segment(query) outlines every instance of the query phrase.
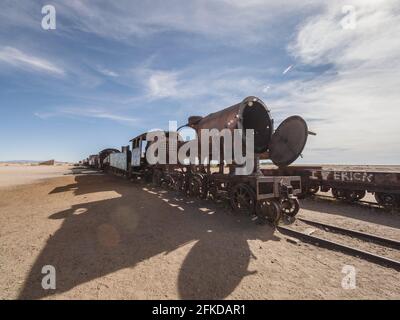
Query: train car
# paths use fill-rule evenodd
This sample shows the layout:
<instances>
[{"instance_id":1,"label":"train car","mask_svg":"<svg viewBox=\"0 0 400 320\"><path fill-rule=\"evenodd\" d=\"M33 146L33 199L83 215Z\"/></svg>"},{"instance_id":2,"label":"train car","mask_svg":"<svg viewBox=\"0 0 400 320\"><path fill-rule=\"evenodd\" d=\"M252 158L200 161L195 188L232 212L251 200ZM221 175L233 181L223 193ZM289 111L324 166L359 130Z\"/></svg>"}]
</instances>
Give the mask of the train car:
<instances>
[{"instance_id":1,"label":"train car","mask_svg":"<svg viewBox=\"0 0 400 320\"><path fill-rule=\"evenodd\" d=\"M128 176L129 171L130 167L131 157L131 152L129 146L125 146L121 147L121 152L115 152L111 153L105 158L105 162L109 165L107 165L107 170L112 173L117 175Z\"/></svg>"},{"instance_id":2,"label":"train car","mask_svg":"<svg viewBox=\"0 0 400 320\"><path fill-rule=\"evenodd\" d=\"M148 141L147 138L148 133L143 133L130 140L131 144L131 155L129 171L129 176L134 179L143 179L148 182L152 182L158 185L165 183L165 177L162 182L160 171L165 173L181 169L183 166L169 164L169 151L177 152L178 144L173 150L169 144L169 139L172 134L177 135L177 140L180 146L182 144L182 140L177 132L161 131L166 140L166 164L149 164L146 158L146 152L149 147L155 141Z\"/></svg>"},{"instance_id":3,"label":"train car","mask_svg":"<svg viewBox=\"0 0 400 320\"><path fill-rule=\"evenodd\" d=\"M96 154L92 155L91 154L88 158L88 166L92 168L98 168L98 155Z\"/></svg>"},{"instance_id":4,"label":"train car","mask_svg":"<svg viewBox=\"0 0 400 320\"><path fill-rule=\"evenodd\" d=\"M101 170L107 170L110 164L109 161L109 155L113 153L119 153L120 151L116 149L112 148L106 148L99 152L97 160L97 168Z\"/></svg>"},{"instance_id":5,"label":"train car","mask_svg":"<svg viewBox=\"0 0 400 320\"><path fill-rule=\"evenodd\" d=\"M400 172L393 172L377 171L368 169L360 170L355 170L363 168L356 168L348 170L340 169L325 169L320 166L294 166L283 169L283 174L295 174L301 176L303 188L303 192L302 196L308 196L316 194L318 191L327 192L331 191L332 195L337 199L344 200L351 202L359 201L364 198L367 192L374 194L377 203L386 208L400 208Z\"/></svg>"}]
</instances>

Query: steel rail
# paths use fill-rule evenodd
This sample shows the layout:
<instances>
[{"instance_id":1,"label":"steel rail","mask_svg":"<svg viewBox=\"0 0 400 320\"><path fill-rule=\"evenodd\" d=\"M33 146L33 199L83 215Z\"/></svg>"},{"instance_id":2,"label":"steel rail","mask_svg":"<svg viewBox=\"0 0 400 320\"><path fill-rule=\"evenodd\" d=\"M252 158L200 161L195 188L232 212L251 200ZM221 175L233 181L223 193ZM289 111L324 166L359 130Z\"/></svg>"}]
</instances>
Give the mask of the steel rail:
<instances>
[{"instance_id":1,"label":"steel rail","mask_svg":"<svg viewBox=\"0 0 400 320\"><path fill-rule=\"evenodd\" d=\"M282 233L299 239L305 242L329 249L345 253L353 256L362 258L368 261L400 271L400 261L395 260L352 247L345 245L329 240L314 236L301 232L292 229L287 227L281 226L277 226L277 229Z\"/></svg>"},{"instance_id":2,"label":"steel rail","mask_svg":"<svg viewBox=\"0 0 400 320\"><path fill-rule=\"evenodd\" d=\"M400 249L400 241L388 238L381 237L373 234L363 232L350 229L344 228L337 226L323 223L315 221L302 218L297 218L297 219L311 225L313 225L317 227L326 228L332 230L333 230L344 235L348 235L353 236L358 238L362 238L370 240L374 242L376 242L389 245L395 247L396 249Z\"/></svg>"}]
</instances>

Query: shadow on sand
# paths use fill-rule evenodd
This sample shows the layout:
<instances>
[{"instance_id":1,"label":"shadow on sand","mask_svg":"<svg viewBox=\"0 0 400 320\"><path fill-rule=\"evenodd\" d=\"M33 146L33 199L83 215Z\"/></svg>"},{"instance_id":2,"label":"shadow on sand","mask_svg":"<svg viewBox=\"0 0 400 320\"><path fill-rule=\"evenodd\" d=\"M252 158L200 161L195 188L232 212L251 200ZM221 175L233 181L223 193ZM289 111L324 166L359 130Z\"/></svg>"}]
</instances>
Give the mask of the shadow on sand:
<instances>
[{"instance_id":1,"label":"shadow on sand","mask_svg":"<svg viewBox=\"0 0 400 320\"><path fill-rule=\"evenodd\" d=\"M195 242L180 268L177 281L179 297L185 299L221 299L229 295L246 275L252 274L247 269L251 258L255 258L250 250L247 239L259 239L264 241L280 239L273 235L273 229L267 226L258 226L248 219L240 219L236 216L229 214L211 202L183 198L173 192L152 188L143 184L135 183L113 176L76 170L75 184L55 188L50 194L73 191L75 195L86 195L97 192L110 191L116 196L111 199L73 205L71 209L52 214L48 219L63 219L62 225L49 239L35 262L19 295L19 299L39 299L55 293L65 292L81 284L128 267L133 267L140 262L162 253L167 254L190 242ZM41 283L43 275L41 271L44 265L53 265L57 272L57 290L42 290Z\"/></svg>"},{"instance_id":2,"label":"shadow on sand","mask_svg":"<svg viewBox=\"0 0 400 320\"><path fill-rule=\"evenodd\" d=\"M355 203L356 204L351 204L336 200L316 198L306 199L301 201L301 208L321 213L330 214L372 223L400 229L400 216L399 212L388 212L381 208L375 208L369 207Z\"/></svg>"}]
</instances>

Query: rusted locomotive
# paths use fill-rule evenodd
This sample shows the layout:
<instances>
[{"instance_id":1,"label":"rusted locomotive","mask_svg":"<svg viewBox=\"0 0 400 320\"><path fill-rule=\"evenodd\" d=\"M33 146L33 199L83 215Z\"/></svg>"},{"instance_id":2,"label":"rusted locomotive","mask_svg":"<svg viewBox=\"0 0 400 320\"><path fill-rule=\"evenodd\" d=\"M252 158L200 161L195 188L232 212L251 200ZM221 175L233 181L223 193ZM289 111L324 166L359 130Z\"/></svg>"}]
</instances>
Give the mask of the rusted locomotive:
<instances>
[{"instance_id":1,"label":"rusted locomotive","mask_svg":"<svg viewBox=\"0 0 400 320\"><path fill-rule=\"evenodd\" d=\"M108 167L109 165L109 155L113 153L119 153L119 150L111 148L108 148L101 151L97 154L91 155L85 160L82 162L88 165L89 167L97 169L104 169Z\"/></svg>"},{"instance_id":2,"label":"rusted locomotive","mask_svg":"<svg viewBox=\"0 0 400 320\"><path fill-rule=\"evenodd\" d=\"M309 132L305 121L300 116L292 116L284 120L274 131L274 123L269 110L261 99L251 96L232 106L206 116L190 116L186 124L174 131L164 131L159 134L165 141L164 145L166 156L166 163L150 163L146 154L157 141L148 139L150 134L144 133L132 139L130 147L123 147L122 151L111 149L102 150L96 161L99 168L121 174L131 179L137 178L152 182L157 185L175 189L189 196L218 200L224 198L228 199L234 211L254 216L261 222L269 222L275 224L283 217L294 217L299 209L299 203L296 196L302 192L300 175L282 174L279 169L271 170L266 175L260 168L260 160L269 159L279 167L286 167L297 159L305 146ZM251 147L251 171L247 172L244 164L227 158L236 152L242 155L246 147ZM203 156L193 161L190 155L185 157L185 161L169 161L190 145L196 147ZM227 133L214 145L209 136L203 137L203 130L214 130ZM179 131L186 127L192 128L196 133L196 138L189 141L183 141ZM224 144L228 140L233 139L238 134L243 143L238 147L235 141L228 141L234 147L227 152ZM213 152L215 148L219 151L216 158Z\"/></svg>"},{"instance_id":3,"label":"rusted locomotive","mask_svg":"<svg viewBox=\"0 0 400 320\"><path fill-rule=\"evenodd\" d=\"M83 161L84 165L86 162L87 166L88 166L92 168L98 168L98 154L92 154L94 155L90 155L87 159Z\"/></svg>"}]
</instances>

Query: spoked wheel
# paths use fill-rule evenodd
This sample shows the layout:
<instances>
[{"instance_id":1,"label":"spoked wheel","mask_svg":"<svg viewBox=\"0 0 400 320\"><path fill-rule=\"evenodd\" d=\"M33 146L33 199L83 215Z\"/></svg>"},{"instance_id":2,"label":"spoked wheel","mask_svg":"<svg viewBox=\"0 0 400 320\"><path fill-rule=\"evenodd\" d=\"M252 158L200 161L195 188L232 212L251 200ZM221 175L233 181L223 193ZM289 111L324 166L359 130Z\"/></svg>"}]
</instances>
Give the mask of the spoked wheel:
<instances>
[{"instance_id":1,"label":"spoked wheel","mask_svg":"<svg viewBox=\"0 0 400 320\"><path fill-rule=\"evenodd\" d=\"M242 183L240 183L233 186L230 191L230 203L232 208L236 213L240 213L250 215L254 215L255 213L256 195L253 189L249 185Z\"/></svg>"},{"instance_id":2,"label":"spoked wheel","mask_svg":"<svg viewBox=\"0 0 400 320\"><path fill-rule=\"evenodd\" d=\"M165 176L163 180L162 178L161 186L164 187L168 188L169 189L173 189L175 184L174 178L170 175L169 174Z\"/></svg>"},{"instance_id":3,"label":"spoked wheel","mask_svg":"<svg viewBox=\"0 0 400 320\"><path fill-rule=\"evenodd\" d=\"M175 190L179 192L185 193L186 186L185 181L185 177L183 175L179 175L175 180L174 187Z\"/></svg>"},{"instance_id":4,"label":"spoked wheel","mask_svg":"<svg viewBox=\"0 0 400 320\"><path fill-rule=\"evenodd\" d=\"M352 202L358 201L362 199L366 194L366 191L364 190L349 190L346 194L346 200Z\"/></svg>"},{"instance_id":5,"label":"spoked wheel","mask_svg":"<svg viewBox=\"0 0 400 320\"><path fill-rule=\"evenodd\" d=\"M207 199L207 198L209 191L209 187L208 189L209 183L208 185L208 180L207 176L201 176L201 180L202 184L200 196L201 199Z\"/></svg>"},{"instance_id":6,"label":"spoked wheel","mask_svg":"<svg viewBox=\"0 0 400 320\"><path fill-rule=\"evenodd\" d=\"M375 198L378 204L379 204L385 207L386 208L393 208L399 206L400 202L400 198L398 195L394 194L378 192L375 193Z\"/></svg>"},{"instance_id":7,"label":"spoked wheel","mask_svg":"<svg viewBox=\"0 0 400 320\"><path fill-rule=\"evenodd\" d=\"M207 195L211 200L216 201L218 200L218 189L216 184L214 183L216 182L211 182L213 183L210 183L207 191Z\"/></svg>"},{"instance_id":8,"label":"spoked wheel","mask_svg":"<svg viewBox=\"0 0 400 320\"><path fill-rule=\"evenodd\" d=\"M155 186L161 186L162 181L162 177L163 175L161 170L157 170L157 169L153 171L152 182Z\"/></svg>"},{"instance_id":9,"label":"spoked wheel","mask_svg":"<svg viewBox=\"0 0 400 320\"><path fill-rule=\"evenodd\" d=\"M320 189L319 185L315 183L311 183L308 187L308 194L312 195L316 194L319 190Z\"/></svg>"},{"instance_id":10,"label":"spoked wheel","mask_svg":"<svg viewBox=\"0 0 400 320\"><path fill-rule=\"evenodd\" d=\"M282 213L290 217L295 217L298 212L300 208L299 202L298 199L294 198L290 198L292 199L286 199L282 201L281 200L281 205Z\"/></svg>"},{"instance_id":11,"label":"spoked wheel","mask_svg":"<svg viewBox=\"0 0 400 320\"><path fill-rule=\"evenodd\" d=\"M256 214L258 218L258 222L261 224L270 223L275 226L276 226L281 218L282 214L281 208L280 204L276 201L272 200L274 201L260 201L257 203L256 210Z\"/></svg>"},{"instance_id":12,"label":"spoked wheel","mask_svg":"<svg viewBox=\"0 0 400 320\"><path fill-rule=\"evenodd\" d=\"M190 196L198 197L202 197L201 196L203 192L203 180L201 177L201 176L196 175L189 177L188 192Z\"/></svg>"},{"instance_id":13,"label":"spoked wheel","mask_svg":"<svg viewBox=\"0 0 400 320\"><path fill-rule=\"evenodd\" d=\"M337 199L346 199L346 190L339 189L333 188L332 187L332 192L333 196Z\"/></svg>"},{"instance_id":14,"label":"spoked wheel","mask_svg":"<svg viewBox=\"0 0 400 320\"><path fill-rule=\"evenodd\" d=\"M150 183L153 181L153 174L152 170L145 170L144 174L144 178L145 182Z\"/></svg>"}]
</instances>

